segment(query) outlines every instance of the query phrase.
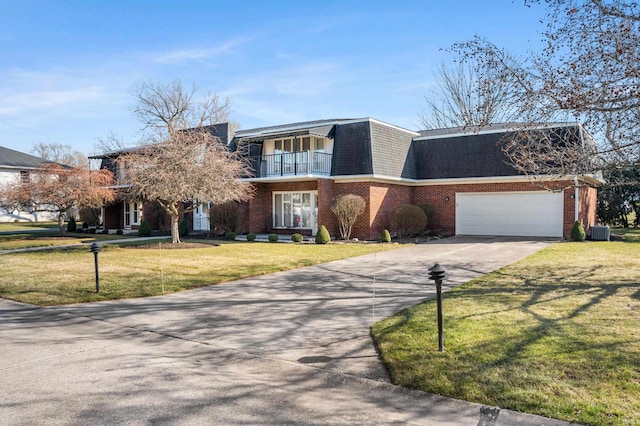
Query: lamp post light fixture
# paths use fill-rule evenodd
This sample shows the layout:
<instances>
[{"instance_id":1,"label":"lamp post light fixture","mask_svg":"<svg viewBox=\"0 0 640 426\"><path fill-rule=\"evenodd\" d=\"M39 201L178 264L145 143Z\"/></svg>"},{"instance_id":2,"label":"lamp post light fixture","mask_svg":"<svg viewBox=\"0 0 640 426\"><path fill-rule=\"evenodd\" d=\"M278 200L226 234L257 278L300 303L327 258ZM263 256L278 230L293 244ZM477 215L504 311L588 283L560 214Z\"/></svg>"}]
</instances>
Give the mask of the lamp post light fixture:
<instances>
[{"instance_id":1,"label":"lamp post light fixture","mask_svg":"<svg viewBox=\"0 0 640 426\"><path fill-rule=\"evenodd\" d=\"M90 250L94 255L95 272L96 288L96 293L99 293L100 289L99 280L98 257L98 254L101 250L101 246L96 242L95 242L90 245Z\"/></svg>"},{"instance_id":2,"label":"lamp post light fixture","mask_svg":"<svg viewBox=\"0 0 640 426\"><path fill-rule=\"evenodd\" d=\"M444 352L443 330L442 307L442 282L445 277L445 269L440 266L439 263L435 263L432 267L429 268L429 279L434 280L436 286L437 308L438 341L439 352Z\"/></svg>"}]
</instances>

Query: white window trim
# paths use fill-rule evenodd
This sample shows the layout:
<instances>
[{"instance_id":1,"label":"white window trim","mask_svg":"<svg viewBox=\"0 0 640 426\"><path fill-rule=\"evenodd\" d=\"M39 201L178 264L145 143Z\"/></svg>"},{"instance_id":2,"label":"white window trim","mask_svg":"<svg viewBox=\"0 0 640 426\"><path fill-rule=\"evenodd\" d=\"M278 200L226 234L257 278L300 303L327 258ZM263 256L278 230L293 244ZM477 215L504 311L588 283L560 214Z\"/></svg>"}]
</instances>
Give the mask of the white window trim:
<instances>
[{"instance_id":1,"label":"white window trim","mask_svg":"<svg viewBox=\"0 0 640 426\"><path fill-rule=\"evenodd\" d=\"M316 229L317 213L318 206L317 205L317 200L318 190L304 190L300 191L272 191L272 205L271 224L273 229L293 229L310 230L314 231ZM310 227L280 226L276 226L274 217L276 210L276 195L283 195L285 194L310 194L311 210L312 210L311 225ZM282 222L284 223L284 219Z\"/></svg>"}]
</instances>

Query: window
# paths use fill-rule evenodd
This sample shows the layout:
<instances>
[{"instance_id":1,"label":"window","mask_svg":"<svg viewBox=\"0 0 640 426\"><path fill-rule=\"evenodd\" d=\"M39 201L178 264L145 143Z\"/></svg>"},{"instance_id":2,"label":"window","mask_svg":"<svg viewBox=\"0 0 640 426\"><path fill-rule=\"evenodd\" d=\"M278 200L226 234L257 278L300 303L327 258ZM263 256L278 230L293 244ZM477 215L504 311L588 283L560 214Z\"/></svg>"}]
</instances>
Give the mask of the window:
<instances>
[{"instance_id":1,"label":"window","mask_svg":"<svg viewBox=\"0 0 640 426\"><path fill-rule=\"evenodd\" d=\"M273 192L273 228L298 228L311 229L315 231L316 227L317 191L310 191L306 192Z\"/></svg>"},{"instance_id":2,"label":"window","mask_svg":"<svg viewBox=\"0 0 640 426\"><path fill-rule=\"evenodd\" d=\"M124 227L129 228L133 225L139 225L141 220L142 212L142 204L138 202L125 202L124 207Z\"/></svg>"},{"instance_id":3,"label":"window","mask_svg":"<svg viewBox=\"0 0 640 426\"><path fill-rule=\"evenodd\" d=\"M30 183L30 175L29 171L20 171L20 183L25 185Z\"/></svg>"}]
</instances>

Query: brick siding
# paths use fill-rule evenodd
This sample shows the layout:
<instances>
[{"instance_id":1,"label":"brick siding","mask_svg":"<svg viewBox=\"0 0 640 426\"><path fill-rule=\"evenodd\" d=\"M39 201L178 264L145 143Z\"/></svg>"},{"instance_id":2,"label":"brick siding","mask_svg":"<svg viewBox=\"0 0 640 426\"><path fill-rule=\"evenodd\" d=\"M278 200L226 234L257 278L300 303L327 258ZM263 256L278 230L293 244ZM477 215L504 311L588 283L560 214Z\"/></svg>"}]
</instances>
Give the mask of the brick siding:
<instances>
[{"instance_id":1,"label":"brick siding","mask_svg":"<svg viewBox=\"0 0 640 426\"><path fill-rule=\"evenodd\" d=\"M272 191L318 191L318 225L325 225L334 239L339 236L338 223L330 208L337 197L346 194L354 194L363 197L367 206L364 213L358 217L353 229L352 237L371 240L378 239L383 229L389 229L389 214L396 206L404 204L432 204L436 209L436 214L428 228L439 232L455 234L455 215L456 193L487 192L515 192L540 191L541 188L528 182L463 184L455 185L411 186L365 182L353 183L336 183L329 179L319 179L314 181L264 184L256 184L256 195L249 203L249 232L270 232L272 227ZM579 217L587 229L596 223L596 205L597 189L584 187L580 191ZM567 239L575 219L574 188L564 190L563 236Z\"/></svg>"}]
</instances>

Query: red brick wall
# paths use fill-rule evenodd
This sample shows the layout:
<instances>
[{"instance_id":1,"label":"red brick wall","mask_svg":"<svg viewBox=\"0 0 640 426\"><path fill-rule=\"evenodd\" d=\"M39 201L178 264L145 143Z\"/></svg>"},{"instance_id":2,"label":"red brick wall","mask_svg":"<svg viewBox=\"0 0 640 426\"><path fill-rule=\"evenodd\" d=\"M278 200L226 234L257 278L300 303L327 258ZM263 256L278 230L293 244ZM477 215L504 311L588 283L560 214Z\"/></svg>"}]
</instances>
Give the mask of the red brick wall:
<instances>
[{"instance_id":1,"label":"red brick wall","mask_svg":"<svg viewBox=\"0 0 640 426\"><path fill-rule=\"evenodd\" d=\"M382 231L389 228L389 213L397 206L403 204L430 204L436 207L436 214L428 229L455 234L455 193L474 192L505 192L540 191L541 188L528 182L510 183L492 183L449 185L419 186L414 187L399 185L364 182L356 183L336 183L329 179L320 179L316 181L262 184L256 184L256 195L249 203L249 232L271 232L272 191L301 191L318 190L318 224L326 226L333 238L339 237L338 223L330 208L337 197L344 194L355 194L363 197L367 205L365 212L359 217L354 226L352 236L361 239L377 239ZM580 198L580 217L586 227L595 225L596 189L586 187L581 189ZM566 239L575 220L574 188L570 188L564 191L564 209L563 230Z\"/></svg>"},{"instance_id":2,"label":"red brick wall","mask_svg":"<svg viewBox=\"0 0 640 426\"><path fill-rule=\"evenodd\" d=\"M597 224L597 189L592 187L581 187L579 193L579 217L586 231L589 232L589 228Z\"/></svg>"},{"instance_id":3,"label":"red brick wall","mask_svg":"<svg viewBox=\"0 0 640 426\"><path fill-rule=\"evenodd\" d=\"M378 239L383 230L390 228L389 218L392 210L399 205L408 204L412 204L413 192L413 187L397 185L371 184L370 191L371 206L370 215L370 230L367 239Z\"/></svg>"},{"instance_id":4,"label":"red brick wall","mask_svg":"<svg viewBox=\"0 0 640 426\"><path fill-rule=\"evenodd\" d=\"M118 203L111 204L104 207L104 213L103 224L106 229L122 229L124 226L124 207L123 202L116 202Z\"/></svg>"}]
</instances>

